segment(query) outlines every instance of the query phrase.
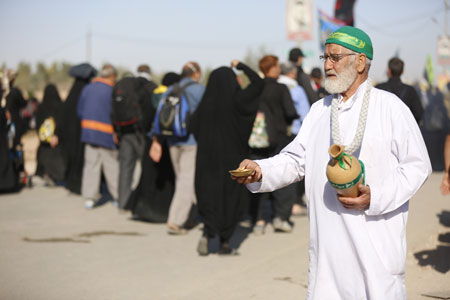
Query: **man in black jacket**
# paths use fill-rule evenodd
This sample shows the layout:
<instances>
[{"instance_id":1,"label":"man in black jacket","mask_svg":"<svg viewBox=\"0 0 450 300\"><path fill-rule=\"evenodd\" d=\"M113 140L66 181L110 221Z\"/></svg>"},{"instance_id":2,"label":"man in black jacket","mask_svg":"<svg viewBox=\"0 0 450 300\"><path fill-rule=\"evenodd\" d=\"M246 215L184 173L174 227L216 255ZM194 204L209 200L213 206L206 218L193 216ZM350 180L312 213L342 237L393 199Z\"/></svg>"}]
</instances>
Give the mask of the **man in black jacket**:
<instances>
[{"instance_id":1,"label":"man in black jacket","mask_svg":"<svg viewBox=\"0 0 450 300\"><path fill-rule=\"evenodd\" d=\"M312 86L310 77L303 71L302 64L303 59L304 55L301 49L299 48L294 48L290 50L289 55L289 61L290 61L297 65L298 72L297 75L297 80L300 86L302 86L306 93L310 104L311 105L315 102L320 99L318 95L314 90Z\"/></svg>"},{"instance_id":2,"label":"man in black jacket","mask_svg":"<svg viewBox=\"0 0 450 300\"><path fill-rule=\"evenodd\" d=\"M389 60L387 73L389 78L387 82L382 83L376 86L377 88L388 91L398 96L410 109L418 124L422 118L424 110L421 103L419 96L416 91L413 87L405 84L401 82L400 76L403 74L404 63L400 58L394 57Z\"/></svg>"},{"instance_id":3,"label":"man in black jacket","mask_svg":"<svg viewBox=\"0 0 450 300\"><path fill-rule=\"evenodd\" d=\"M135 80L138 81L137 86L139 90L135 91L138 95L138 99L141 118L135 123L123 126L116 126L117 133L120 137L119 152L120 171L119 172L119 190L118 188L119 198L118 205L120 210L124 209L131 193L132 181L136 162L142 158L145 146L145 133L150 131L155 111L151 103L152 91L158 86L152 81L150 67L147 65L140 65L137 70Z\"/></svg>"}]
</instances>

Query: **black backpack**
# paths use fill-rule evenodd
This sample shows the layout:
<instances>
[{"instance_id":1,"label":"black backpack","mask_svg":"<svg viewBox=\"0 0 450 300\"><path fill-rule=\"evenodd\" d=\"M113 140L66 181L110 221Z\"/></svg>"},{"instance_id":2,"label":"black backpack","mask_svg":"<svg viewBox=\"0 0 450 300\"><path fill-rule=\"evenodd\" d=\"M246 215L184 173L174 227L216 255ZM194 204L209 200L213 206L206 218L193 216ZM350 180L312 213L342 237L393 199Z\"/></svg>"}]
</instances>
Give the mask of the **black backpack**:
<instances>
[{"instance_id":1,"label":"black backpack","mask_svg":"<svg viewBox=\"0 0 450 300\"><path fill-rule=\"evenodd\" d=\"M142 109L139 102L141 97L142 83L138 78L132 77L127 77L118 81L113 88L112 99L111 116L112 122L116 130L117 128L128 126L139 126L142 121Z\"/></svg>"}]
</instances>

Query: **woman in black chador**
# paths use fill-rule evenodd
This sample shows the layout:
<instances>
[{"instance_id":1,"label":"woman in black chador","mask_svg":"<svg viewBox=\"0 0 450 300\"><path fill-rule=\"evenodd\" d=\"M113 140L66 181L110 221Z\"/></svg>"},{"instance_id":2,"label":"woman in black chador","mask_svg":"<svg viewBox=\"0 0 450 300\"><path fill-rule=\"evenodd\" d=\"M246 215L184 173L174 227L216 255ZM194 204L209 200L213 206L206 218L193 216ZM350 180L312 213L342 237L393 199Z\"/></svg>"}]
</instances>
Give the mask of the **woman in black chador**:
<instances>
[{"instance_id":1,"label":"woman in black chador","mask_svg":"<svg viewBox=\"0 0 450 300\"><path fill-rule=\"evenodd\" d=\"M23 134L27 131L27 124L21 115L21 111L27 106L27 102L24 98L20 89L14 86L15 80L18 74L12 70L8 70L7 73L8 78L10 87L9 92L6 96L6 109L10 115L11 122L13 122L15 127L15 134L12 147L14 151L18 149L21 144L21 138Z\"/></svg>"},{"instance_id":2,"label":"woman in black chador","mask_svg":"<svg viewBox=\"0 0 450 300\"><path fill-rule=\"evenodd\" d=\"M67 189L73 193L77 194L81 194L81 181L84 162L84 148L80 140L81 130L80 121L77 116L77 105L82 90L98 72L90 64L84 63L72 67L69 71L69 75L75 78L74 82L67 98L63 105L63 110L62 117L64 121L59 131L62 142L61 144L65 157L66 164L65 185Z\"/></svg>"},{"instance_id":3,"label":"woman in black chador","mask_svg":"<svg viewBox=\"0 0 450 300\"><path fill-rule=\"evenodd\" d=\"M264 86L263 80L251 69L237 60L233 60L231 65L244 72L249 78L251 83L246 89L242 90L232 69L227 67L220 67L211 73L203 98L191 121L191 129L194 133L198 146L196 165L195 185L199 211L204 223L204 232L197 249L200 255L208 255L208 240L218 234L221 243L219 254L229 254L233 252L229 245L229 241L238 222L245 205L244 200L246 191L244 186L240 185L231 179L228 171L234 169L245 157L248 153L248 140L252 129L258 106L258 97Z\"/></svg>"},{"instance_id":4,"label":"woman in black chador","mask_svg":"<svg viewBox=\"0 0 450 300\"><path fill-rule=\"evenodd\" d=\"M43 177L46 181L46 185L53 186L57 182L63 182L65 175L65 165L60 145L59 128L63 120L61 118L62 102L57 90L56 86L52 84L48 84L45 89L42 103L39 106L36 115L36 126L40 140L40 145L37 154L37 160L38 164L36 174Z\"/></svg>"},{"instance_id":5,"label":"woman in black chador","mask_svg":"<svg viewBox=\"0 0 450 300\"><path fill-rule=\"evenodd\" d=\"M8 145L8 138L7 113L5 108L0 106L0 193L4 192L15 191L18 187L18 176L17 171L14 167L13 161L10 156L10 151ZM3 90L0 85L0 99L2 99Z\"/></svg>"},{"instance_id":6,"label":"woman in black chador","mask_svg":"<svg viewBox=\"0 0 450 300\"><path fill-rule=\"evenodd\" d=\"M160 138L159 141L146 136L146 144L143 156L141 161L142 171L140 180L138 185L131 195L125 208L131 211L135 219L151 222L164 223L167 221L168 213L175 187L175 177L170 158L169 150L165 141ZM163 78L160 86L153 90L152 100L152 104L146 112L146 118L153 120L155 116L157 106L168 86L175 84L180 81L180 75L169 71ZM157 157L150 157L150 149L157 149L158 154Z\"/></svg>"}]
</instances>

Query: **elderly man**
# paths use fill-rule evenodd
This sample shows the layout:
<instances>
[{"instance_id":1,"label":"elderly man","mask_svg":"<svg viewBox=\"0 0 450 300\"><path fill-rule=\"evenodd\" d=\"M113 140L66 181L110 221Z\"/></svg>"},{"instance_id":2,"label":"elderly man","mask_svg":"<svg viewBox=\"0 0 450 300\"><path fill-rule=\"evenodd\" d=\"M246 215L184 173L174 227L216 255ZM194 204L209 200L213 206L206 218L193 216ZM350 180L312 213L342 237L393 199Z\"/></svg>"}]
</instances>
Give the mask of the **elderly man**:
<instances>
[{"instance_id":1,"label":"elderly man","mask_svg":"<svg viewBox=\"0 0 450 300\"><path fill-rule=\"evenodd\" d=\"M92 82L84 87L81 93L77 108L77 114L81 122L81 142L85 144L84 159L84 163L81 188L81 194L86 199L85 204L86 208L90 209L94 207L100 198L100 185L102 171L105 177L109 191L115 202L118 198L118 180L119 168L117 144L117 137L115 136L110 116L112 99L112 89L115 83L117 76L117 71L111 64L105 64L100 72L99 77L93 79Z\"/></svg>"},{"instance_id":2,"label":"elderly man","mask_svg":"<svg viewBox=\"0 0 450 300\"><path fill-rule=\"evenodd\" d=\"M239 167L254 169L253 176L234 178L248 187L253 192L267 192L286 186L305 177L310 221L310 261L307 299L406 299L405 279L406 229L409 199L415 194L430 174L431 166L423 140L415 119L406 105L395 95L372 87L368 75L373 53L371 40L362 30L346 25L330 35L326 42L325 54L320 58L324 61L324 70L326 75L325 88L332 94L314 104L304 121L296 139L274 157L257 161L244 160ZM347 153L352 153L365 163L365 185L359 185L360 196L353 198L339 196L327 180L326 169L330 157L327 151L332 143L344 145Z\"/></svg>"}]
</instances>

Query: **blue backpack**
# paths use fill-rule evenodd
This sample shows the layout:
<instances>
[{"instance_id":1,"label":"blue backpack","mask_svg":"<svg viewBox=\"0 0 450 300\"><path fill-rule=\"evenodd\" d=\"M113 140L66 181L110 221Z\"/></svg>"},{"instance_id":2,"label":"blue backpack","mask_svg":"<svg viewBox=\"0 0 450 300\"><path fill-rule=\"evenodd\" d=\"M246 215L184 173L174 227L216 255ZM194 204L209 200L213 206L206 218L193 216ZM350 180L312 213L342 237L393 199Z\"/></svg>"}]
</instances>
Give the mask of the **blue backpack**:
<instances>
[{"instance_id":1,"label":"blue backpack","mask_svg":"<svg viewBox=\"0 0 450 300\"><path fill-rule=\"evenodd\" d=\"M158 106L153 126L153 133L157 135L171 137L186 137L189 133L187 129L187 124L189 120L190 113L189 104L185 91L186 87L194 83L195 82L190 82L181 87L176 83L170 93L161 99Z\"/></svg>"}]
</instances>

